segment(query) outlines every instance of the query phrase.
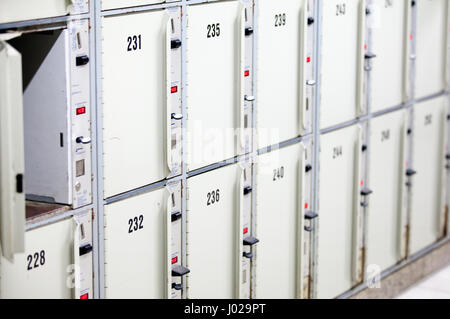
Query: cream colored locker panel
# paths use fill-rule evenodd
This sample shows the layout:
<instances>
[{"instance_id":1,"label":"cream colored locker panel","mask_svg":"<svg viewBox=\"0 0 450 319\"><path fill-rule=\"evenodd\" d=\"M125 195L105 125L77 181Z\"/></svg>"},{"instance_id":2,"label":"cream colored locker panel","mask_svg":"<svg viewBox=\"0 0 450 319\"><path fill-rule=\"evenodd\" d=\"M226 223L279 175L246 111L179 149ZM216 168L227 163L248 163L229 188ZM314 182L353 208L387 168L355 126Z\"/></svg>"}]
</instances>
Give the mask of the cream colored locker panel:
<instances>
[{"instance_id":1,"label":"cream colored locker panel","mask_svg":"<svg viewBox=\"0 0 450 319\"><path fill-rule=\"evenodd\" d=\"M0 251L3 256L12 262L14 254L24 251L25 211L25 197L23 188L24 162L23 117L22 82L22 72L21 57L20 53L7 43L2 40L7 38L0 38L0 90L0 190Z\"/></svg>"},{"instance_id":2,"label":"cream colored locker panel","mask_svg":"<svg viewBox=\"0 0 450 319\"><path fill-rule=\"evenodd\" d=\"M62 16L71 13L75 14L89 11L88 0L42 0L38 1L20 0L2 0L0 3L0 23L4 23L17 21Z\"/></svg>"},{"instance_id":3,"label":"cream colored locker panel","mask_svg":"<svg viewBox=\"0 0 450 319\"><path fill-rule=\"evenodd\" d=\"M365 24L365 0L328 0L322 2L322 47L321 56L322 62L320 74L321 84L320 128L323 128L354 119L362 112L362 92L364 53L363 25Z\"/></svg>"},{"instance_id":4,"label":"cream colored locker panel","mask_svg":"<svg viewBox=\"0 0 450 319\"><path fill-rule=\"evenodd\" d=\"M258 245L256 257L256 298L282 298L291 299L300 297L302 273L301 264L304 226L305 178L305 164L307 155L304 144L301 143L258 156L257 181L257 236L260 241Z\"/></svg>"},{"instance_id":5,"label":"cream colored locker panel","mask_svg":"<svg viewBox=\"0 0 450 319\"><path fill-rule=\"evenodd\" d=\"M348 290L352 287L352 262L354 254L353 232L356 187L355 182L356 167L358 167L358 163L356 151L360 132L359 126L351 126L343 129L322 135L320 139L319 208L318 260L317 289L319 298L334 298Z\"/></svg>"},{"instance_id":6,"label":"cream colored locker panel","mask_svg":"<svg viewBox=\"0 0 450 319\"><path fill-rule=\"evenodd\" d=\"M241 147L234 130L239 127L239 118L242 108L243 98L240 85L244 71L241 67L241 43L244 36L244 29L241 25L243 9L239 1L223 1L215 3L194 5L187 7L187 115L188 169L192 170L234 157L240 151Z\"/></svg>"},{"instance_id":7,"label":"cream colored locker panel","mask_svg":"<svg viewBox=\"0 0 450 319\"><path fill-rule=\"evenodd\" d=\"M106 10L120 8L149 5L154 4L163 3L167 1L161 0L101 0L101 6L102 10ZM166 2L170 2L172 1L168 1Z\"/></svg>"},{"instance_id":8,"label":"cream colored locker panel","mask_svg":"<svg viewBox=\"0 0 450 319\"><path fill-rule=\"evenodd\" d=\"M446 70L445 63L446 59L447 27L447 19L448 13L447 9L448 1L444 0L419 0L415 2L417 6L416 47L416 65L415 88L415 97L419 98L431 95L439 92L445 89L445 74Z\"/></svg>"},{"instance_id":9,"label":"cream colored locker panel","mask_svg":"<svg viewBox=\"0 0 450 319\"><path fill-rule=\"evenodd\" d=\"M167 235L165 230L168 192L164 189L158 189L151 192L110 204L105 206L105 297L110 299L121 298L166 298L167 258L166 248Z\"/></svg>"},{"instance_id":10,"label":"cream colored locker panel","mask_svg":"<svg viewBox=\"0 0 450 319\"><path fill-rule=\"evenodd\" d=\"M0 259L0 298L53 298L60 299L64 298L87 299L93 297L92 284L92 237L91 233L92 225L89 213L61 221L25 232L25 253L16 254L13 263L3 258Z\"/></svg>"},{"instance_id":11,"label":"cream colored locker panel","mask_svg":"<svg viewBox=\"0 0 450 319\"><path fill-rule=\"evenodd\" d=\"M402 110L375 118L370 121L369 151L370 157L369 183L373 193L370 199L368 209L368 242L366 266L376 265L377 269L384 270L397 263L405 253L400 240L403 233L404 213L406 207L402 196L405 192L405 166L406 156L405 152L406 134L406 115Z\"/></svg>"},{"instance_id":12,"label":"cream colored locker panel","mask_svg":"<svg viewBox=\"0 0 450 319\"><path fill-rule=\"evenodd\" d=\"M239 237L238 222L239 202L238 198L239 182L239 168L234 164L192 177L188 179L187 226L187 266L191 271L187 276L187 297L191 299L200 298L237 298L237 264L241 262L241 256L237 257L238 251L237 246Z\"/></svg>"},{"instance_id":13,"label":"cream colored locker panel","mask_svg":"<svg viewBox=\"0 0 450 319\"><path fill-rule=\"evenodd\" d=\"M406 97L406 83L405 62L409 60L406 46L408 41L407 27L409 11L409 5L408 1L396 1L374 0L371 9L371 24L372 46L371 53L376 55L371 61L371 90L370 94L371 100L371 111L375 112L401 104Z\"/></svg>"},{"instance_id":14,"label":"cream colored locker panel","mask_svg":"<svg viewBox=\"0 0 450 319\"><path fill-rule=\"evenodd\" d=\"M260 3L258 7L259 28L258 33L259 37L258 42L257 68L258 72L257 91L258 110L257 114L258 136L258 149L297 137L307 128L306 107L304 102L306 81L305 71L306 58L307 2L303 0L265 0Z\"/></svg>"},{"instance_id":15,"label":"cream colored locker panel","mask_svg":"<svg viewBox=\"0 0 450 319\"><path fill-rule=\"evenodd\" d=\"M169 165L167 145L171 143L167 139L169 123L166 117L168 105L166 87L167 37L170 36L168 28L169 16L167 11L158 11L124 15L103 18L102 23L103 39L102 43L103 101L103 126L104 194L108 197L164 179L169 173Z\"/></svg>"},{"instance_id":16,"label":"cream colored locker panel","mask_svg":"<svg viewBox=\"0 0 450 319\"><path fill-rule=\"evenodd\" d=\"M442 204L442 192L444 185L442 180L445 173L442 161L444 154L444 128L446 113L446 97L440 97L422 103L416 104L414 108L413 151L412 165L417 174L412 177L412 183L410 215L410 227L409 250L410 254L414 254L434 242L443 235L441 221L444 208Z\"/></svg>"}]
</instances>

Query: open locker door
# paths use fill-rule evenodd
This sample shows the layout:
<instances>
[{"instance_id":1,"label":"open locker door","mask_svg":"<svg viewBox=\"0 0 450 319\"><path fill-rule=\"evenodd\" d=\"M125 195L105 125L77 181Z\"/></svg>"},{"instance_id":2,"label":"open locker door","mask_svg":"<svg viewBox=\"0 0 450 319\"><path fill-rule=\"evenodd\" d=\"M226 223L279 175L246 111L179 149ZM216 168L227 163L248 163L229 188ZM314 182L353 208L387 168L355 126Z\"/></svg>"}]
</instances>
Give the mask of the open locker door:
<instances>
[{"instance_id":1,"label":"open locker door","mask_svg":"<svg viewBox=\"0 0 450 319\"><path fill-rule=\"evenodd\" d=\"M2 255L12 262L15 253L24 252L25 212L25 198L23 186L24 168L24 149L23 126L22 76L21 54L6 42L7 39L3 35L0 40L0 152L0 242Z\"/></svg>"},{"instance_id":2,"label":"open locker door","mask_svg":"<svg viewBox=\"0 0 450 319\"><path fill-rule=\"evenodd\" d=\"M258 159L257 180L257 237L261 241L257 249L256 288L256 298L284 298L291 299L300 298L303 290L303 266L305 262L303 249L305 244L304 240L305 198L306 188L305 177L306 155L307 151L305 144L301 143L261 155Z\"/></svg>"}]
</instances>

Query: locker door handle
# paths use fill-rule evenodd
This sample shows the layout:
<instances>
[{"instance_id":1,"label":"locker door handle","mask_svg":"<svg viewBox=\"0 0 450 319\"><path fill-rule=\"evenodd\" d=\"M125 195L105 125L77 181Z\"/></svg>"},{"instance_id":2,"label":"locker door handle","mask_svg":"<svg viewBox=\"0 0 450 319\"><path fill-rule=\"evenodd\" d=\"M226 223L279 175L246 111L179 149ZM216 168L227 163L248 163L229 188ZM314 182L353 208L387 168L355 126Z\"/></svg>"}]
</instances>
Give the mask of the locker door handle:
<instances>
[{"instance_id":1,"label":"locker door handle","mask_svg":"<svg viewBox=\"0 0 450 319\"><path fill-rule=\"evenodd\" d=\"M91 252L92 252L93 248L91 244L86 244L80 247L79 248L79 255L82 256Z\"/></svg>"},{"instance_id":2,"label":"locker door handle","mask_svg":"<svg viewBox=\"0 0 450 319\"><path fill-rule=\"evenodd\" d=\"M418 172L412 169L408 168L406 171L406 176L410 177L416 175L417 173Z\"/></svg>"},{"instance_id":3,"label":"locker door handle","mask_svg":"<svg viewBox=\"0 0 450 319\"><path fill-rule=\"evenodd\" d=\"M172 269L171 274L172 272L172 276L176 277L180 277L184 276L189 273L190 273L190 270L187 268L180 265L175 265L177 266L173 266Z\"/></svg>"},{"instance_id":4,"label":"locker door handle","mask_svg":"<svg viewBox=\"0 0 450 319\"><path fill-rule=\"evenodd\" d=\"M299 33L301 38L299 39L300 43L299 61L301 61L299 66L300 84L299 109L299 114L300 130L299 135L302 135L307 128L306 117L306 104L307 96L306 85L312 85L316 84L314 80L306 81L307 73L307 43L308 21L308 16L306 0L304 0L302 5L300 9L300 31ZM310 81L314 81L314 84L309 84Z\"/></svg>"},{"instance_id":5,"label":"locker door handle","mask_svg":"<svg viewBox=\"0 0 450 319\"><path fill-rule=\"evenodd\" d=\"M364 56L365 59L368 60L372 59L376 57L376 54L370 53L366 53Z\"/></svg>"},{"instance_id":6,"label":"locker door handle","mask_svg":"<svg viewBox=\"0 0 450 319\"><path fill-rule=\"evenodd\" d=\"M253 34L253 28L251 27L246 27L245 30L245 36L249 36Z\"/></svg>"},{"instance_id":7,"label":"locker door handle","mask_svg":"<svg viewBox=\"0 0 450 319\"><path fill-rule=\"evenodd\" d=\"M305 167L305 172L307 173L312 170L312 165L311 164L307 164Z\"/></svg>"},{"instance_id":8,"label":"locker door handle","mask_svg":"<svg viewBox=\"0 0 450 319\"><path fill-rule=\"evenodd\" d=\"M252 192L252 187L250 186L246 186L245 188L244 186L243 193L245 195L246 195Z\"/></svg>"},{"instance_id":9,"label":"locker door handle","mask_svg":"<svg viewBox=\"0 0 450 319\"><path fill-rule=\"evenodd\" d=\"M254 253L248 252L244 252L243 255L243 257L250 259L252 259L254 255L252 254Z\"/></svg>"},{"instance_id":10,"label":"locker door handle","mask_svg":"<svg viewBox=\"0 0 450 319\"><path fill-rule=\"evenodd\" d=\"M80 136L76 138L76 143L83 144L89 144L91 143L91 139L90 137L86 137Z\"/></svg>"},{"instance_id":11,"label":"locker door handle","mask_svg":"<svg viewBox=\"0 0 450 319\"><path fill-rule=\"evenodd\" d=\"M76 66L81 66L85 65L89 63L89 57L86 55L82 55L84 56L80 56L76 57Z\"/></svg>"},{"instance_id":12,"label":"locker door handle","mask_svg":"<svg viewBox=\"0 0 450 319\"><path fill-rule=\"evenodd\" d=\"M178 291L183 289L183 285L181 284L172 283L172 289L174 289Z\"/></svg>"},{"instance_id":13,"label":"locker door handle","mask_svg":"<svg viewBox=\"0 0 450 319\"><path fill-rule=\"evenodd\" d=\"M259 241L260 240L252 236L249 236L243 239L243 245L246 246L252 246L258 243Z\"/></svg>"},{"instance_id":14,"label":"locker door handle","mask_svg":"<svg viewBox=\"0 0 450 319\"><path fill-rule=\"evenodd\" d=\"M176 120L181 120L183 119L183 115L179 113L171 113L171 119Z\"/></svg>"},{"instance_id":15,"label":"locker door handle","mask_svg":"<svg viewBox=\"0 0 450 319\"><path fill-rule=\"evenodd\" d=\"M175 39L171 40L171 49L177 49L181 47L182 43L183 42L179 39Z\"/></svg>"},{"instance_id":16,"label":"locker door handle","mask_svg":"<svg viewBox=\"0 0 450 319\"><path fill-rule=\"evenodd\" d=\"M245 101L253 102L255 99L255 98L256 97L252 96L245 95L244 98Z\"/></svg>"},{"instance_id":17,"label":"locker door handle","mask_svg":"<svg viewBox=\"0 0 450 319\"><path fill-rule=\"evenodd\" d=\"M312 211L308 210L307 212L306 210L304 217L306 218L304 219L311 220L316 219L318 216L318 214Z\"/></svg>"},{"instance_id":18,"label":"locker door handle","mask_svg":"<svg viewBox=\"0 0 450 319\"><path fill-rule=\"evenodd\" d=\"M373 191L367 188L362 188L360 194L363 196L367 196L373 193Z\"/></svg>"},{"instance_id":19,"label":"locker door handle","mask_svg":"<svg viewBox=\"0 0 450 319\"><path fill-rule=\"evenodd\" d=\"M356 98L357 112L357 116L361 115L364 111L364 77L365 55L365 33L366 15L366 11L365 0L359 0L359 14L358 21L359 25L358 32L358 42L359 50L358 59L357 88L356 90L357 94Z\"/></svg>"},{"instance_id":20,"label":"locker door handle","mask_svg":"<svg viewBox=\"0 0 450 319\"><path fill-rule=\"evenodd\" d=\"M182 215L183 214L179 211L174 211L176 212L172 212L171 215L171 222L177 221L177 220L181 219Z\"/></svg>"}]
</instances>

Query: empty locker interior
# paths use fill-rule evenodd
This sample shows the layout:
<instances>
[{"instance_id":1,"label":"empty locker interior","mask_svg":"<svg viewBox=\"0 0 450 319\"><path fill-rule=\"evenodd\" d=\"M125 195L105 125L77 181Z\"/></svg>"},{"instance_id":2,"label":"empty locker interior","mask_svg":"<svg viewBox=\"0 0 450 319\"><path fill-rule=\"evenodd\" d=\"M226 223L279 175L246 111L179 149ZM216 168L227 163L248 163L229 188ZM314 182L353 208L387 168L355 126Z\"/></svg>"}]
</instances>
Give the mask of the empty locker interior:
<instances>
[{"instance_id":1,"label":"empty locker interior","mask_svg":"<svg viewBox=\"0 0 450 319\"><path fill-rule=\"evenodd\" d=\"M0 0L0 299L282 299L391 298L434 271L446 266L450 249L450 183L448 59L449 55L450 6L446 0L45 0L38 4L20 0Z\"/></svg>"}]
</instances>

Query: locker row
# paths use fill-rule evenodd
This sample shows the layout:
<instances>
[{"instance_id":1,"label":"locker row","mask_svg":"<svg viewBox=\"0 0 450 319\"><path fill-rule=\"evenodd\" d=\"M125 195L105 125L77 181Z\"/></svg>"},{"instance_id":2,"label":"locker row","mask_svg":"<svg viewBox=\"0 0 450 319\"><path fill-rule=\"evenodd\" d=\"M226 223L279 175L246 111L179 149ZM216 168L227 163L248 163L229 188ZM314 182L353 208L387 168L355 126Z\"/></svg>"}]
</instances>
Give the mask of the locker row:
<instances>
[{"instance_id":1,"label":"locker row","mask_svg":"<svg viewBox=\"0 0 450 319\"><path fill-rule=\"evenodd\" d=\"M312 285L316 285L318 298L334 298L372 277L374 271L379 274L446 236L449 228L447 173L449 158L447 136L448 96L441 96L417 104L410 110L403 109L376 117L364 124L356 124L320 135L318 207L314 209L313 196L312 154L313 142L309 139L259 155L255 163L239 162L188 178L183 191L181 181L171 181L164 187L109 204L104 207L104 298L311 298ZM2 256L0 266L0 297L5 298L29 297L70 298L90 298L92 294L92 212L87 211L55 223L25 232L25 253L15 255L13 263ZM27 209L30 220L39 218L45 204L29 203ZM187 201L186 214L182 214L183 195ZM52 214L60 214L63 208L52 207ZM317 248L313 244L315 235L318 239ZM253 183L253 169L256 177Z\"/></svg>"},{"instance_id":2,"label":"locker row","mask_svg":"<svg viewBox=\"0 0 450 319\"><path fill-rule=\"evenodd\" d=\"M188 171L193 171L261 149L313 133L314 109L317 104L320 129L328 129L373 113L383 112L415 98L422 98L441 93L447 88L447 2L439 0L410 2L344 1L337 5L333 1L321 2L321 52L315 52L317 27L314 0L261 1L255 13L259 21L255 34L254 10L252 1L222 1L187 6L187 24L183 41L180 7L103 17L101 21L101 92L91 92L90 61L93 49L89 47L89 19L69 21L66 25L35 27L35 32L11 30L0 34L2 64L9 77L2 90L7 98L2 102L17 122L11 127L5 126L4 135L11 136L11 143L20 145L21 135L11 133L24 127L25 178L24 190L28 198L80 207L92 203L91 168L92 113L91 94L96 93L101 104L101 140L97 141L102 152L103 198L110 198L181 174L184 163ZM415 40L411 28L412 11L417 6L417 35ZM319 55L321 61L320 72L315 65ZM19 166L12 168L20 175L23 169ZM40 49L37 55L33 49L39 44ZM21 146L14 149L20 157ZM182 80L184 66L187 79ZM22 111L24 123L20 123Z\"/></svg>"}]
</instances>

